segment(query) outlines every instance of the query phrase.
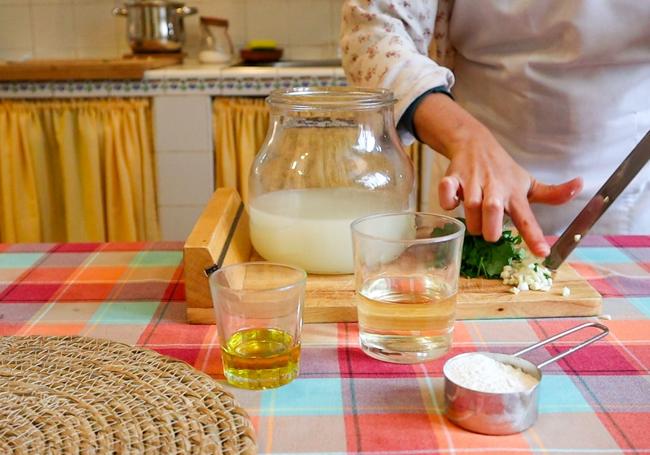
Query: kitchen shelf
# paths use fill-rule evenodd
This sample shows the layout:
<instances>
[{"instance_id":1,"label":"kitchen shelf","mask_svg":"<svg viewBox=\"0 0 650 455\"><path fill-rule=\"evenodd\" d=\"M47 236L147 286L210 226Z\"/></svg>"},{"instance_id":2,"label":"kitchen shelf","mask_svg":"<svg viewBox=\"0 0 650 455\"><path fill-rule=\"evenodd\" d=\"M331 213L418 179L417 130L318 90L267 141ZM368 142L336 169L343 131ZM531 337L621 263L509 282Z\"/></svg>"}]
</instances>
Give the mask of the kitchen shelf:
<instances>
[{"instance_id":1,"label":"kitchen shelf","mask_svg":"<svg viewBox=\"0 0 650 455\"><path fill-rule=\"evenodd\" d=\"M162 56L142 59L137 58L107 59L43 60L30 60L22 62L8 62L0 63L0 81L57 81L80 80L141 80L147 70L156 69L178 64L178 58L174 56Z\"/></svg>"}]
</instances>

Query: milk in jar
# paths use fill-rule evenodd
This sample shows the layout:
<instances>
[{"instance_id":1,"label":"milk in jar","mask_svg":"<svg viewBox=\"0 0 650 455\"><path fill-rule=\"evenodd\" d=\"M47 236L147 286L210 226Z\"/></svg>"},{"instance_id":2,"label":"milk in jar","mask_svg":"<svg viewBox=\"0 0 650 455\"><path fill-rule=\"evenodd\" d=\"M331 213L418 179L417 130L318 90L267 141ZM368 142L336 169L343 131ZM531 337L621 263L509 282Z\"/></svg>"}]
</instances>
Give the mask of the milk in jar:
<instances>
[{"instance_id":1,"label":"milk in jar","mask_svg":"<svg viewBox=\"0 0 650 455\"><path fill-rule=\"evenodd\" d=\"M250 220L250 233L253 246L260 255L273 261L294 265L314 273L331 274L352 273L353 269L352 242L350 224L356 219L365 215L385 211L397 211L402 208L401 203L394 195L357 189L341 188L321 188L317 189L289 190L267 193L255 199L249 208Z\"/></svg>"}]
</instances>

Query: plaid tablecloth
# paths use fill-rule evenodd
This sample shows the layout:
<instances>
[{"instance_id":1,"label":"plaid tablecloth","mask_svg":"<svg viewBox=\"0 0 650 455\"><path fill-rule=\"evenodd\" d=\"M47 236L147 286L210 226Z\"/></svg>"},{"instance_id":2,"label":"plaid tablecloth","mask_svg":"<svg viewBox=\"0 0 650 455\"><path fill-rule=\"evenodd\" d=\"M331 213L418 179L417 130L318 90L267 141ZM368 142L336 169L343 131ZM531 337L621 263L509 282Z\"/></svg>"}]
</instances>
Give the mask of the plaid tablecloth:
<instances>
[{"instance_id":1,"label":"plaid tablecloth","mask_svg":"<svg viewBox=\"0 0 650 455\"><path fill-rule=\"evenodd\" d=\"M453 350L447 357L427 364L402 366L378 362L363 355L357 343L357 324L311 324L305 326L300 378L283 388L259 392L231 389L251 415L257 431L260 453L366 453L379 454L480 453L650 453L650 236L646 237L589 237L573 254L571 263L604 297L604 311L611 334L602 341L546 368L541 387L540 416L534 428L513 436L483 436L464 431L446 421L441 414L443 360L461 352L480 350L510 353L584 321L584 319L484 320L457 322ZM215 326L191 326L184 322L185 308L180 243L112 244L74 244L0 245L0 335L53 335L74 334L111 339L148 347L184 361L223 380ZM530 358L538 361L576 342L578 335Z\"/></svg>"}]
</instances>

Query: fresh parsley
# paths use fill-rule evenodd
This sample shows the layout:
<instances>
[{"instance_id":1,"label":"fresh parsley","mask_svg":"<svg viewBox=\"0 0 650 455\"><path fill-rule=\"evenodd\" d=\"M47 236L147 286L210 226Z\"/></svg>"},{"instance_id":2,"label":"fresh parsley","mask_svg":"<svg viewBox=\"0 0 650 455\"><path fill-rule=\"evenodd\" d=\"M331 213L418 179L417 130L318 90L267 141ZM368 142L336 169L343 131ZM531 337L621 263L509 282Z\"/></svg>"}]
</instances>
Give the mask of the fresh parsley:
<instances>
[{"instance_id":1,"label":"fresh parsley","mask_svg":"<svg viewBox=\"0 0 650 455\"><path fill-rule=\"evenodd\" d=\"M488 242L481 236L472 236L465 231L460 272L462 276L473 278L478 277L499 278L504 266L512 265L513 261L519 261L524 258L525 252L522 246L522 237L514 234L511 230L504 230L500 239L495 242ZM432 234L435 238L456 232L456 226L450 222L443 226L434 228ZM464 218L458 218L461 222L465 223ZM442 252L442 258L447 253Z\"/></svg>"},{"instance_id":2,"label":"fresh parsley","mask_svg":"<svg viewBox=\"0 0 650 455\"><path fill-rule=\"evenodd\" d=\"M501 233L501 238L495 242L488 242L479 235L470 235L465 230L465 238L463 242L463 254L460 266L460 275L470 278L484 277L489 278L500 278L504 266L512 265L512 261L521 261L526 254L521 246L522 242L521 236L513 234L509 229ZM435 228L432 234L437 237L452 233L455 229L453 224L448 224L442 227ZM458 219L465 223L463 218Z\"/></svg>"},{"instance_id":3,"label":"fresh parsley","mask_svg":"<svg viewBox=\"0 0 650 455\"><path fill-rule=\"evenodd\" d=\"M436 227L434 228L432 233L433 237L439 237L444 236L458 232L458 229L456 224L452 223L445 223L444 226L440 227ZM460 218L459 219L464 222L464 220Z\"/></svg>"},{"instance_id":4,"label":"fresh parsley","mask_svg":"<svg viewBox=\"0 0 650 455\"><path fill-rule=\"evenodd\" d=\"M504 266L511 265L513 261L521 260L525 257L525 252L521 245L523 239L518 235L514 235L511 230L505 230L499 240L495 242L488 242L481 236L475 236L465 233L460 271L461 275L471 278L478 277L495 278L499 278ZM459 219L464 222L464 219Z\"/></svg>"}]
</instances>

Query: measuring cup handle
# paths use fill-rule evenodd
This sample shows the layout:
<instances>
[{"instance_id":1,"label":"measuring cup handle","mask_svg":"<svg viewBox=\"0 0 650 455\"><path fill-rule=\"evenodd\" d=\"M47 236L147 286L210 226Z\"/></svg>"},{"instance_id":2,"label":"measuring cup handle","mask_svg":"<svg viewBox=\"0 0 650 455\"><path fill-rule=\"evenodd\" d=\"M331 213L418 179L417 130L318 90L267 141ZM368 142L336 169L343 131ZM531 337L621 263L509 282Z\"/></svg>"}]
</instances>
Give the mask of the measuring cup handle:
<instances>
[{"instance_id":1,"label":"measuring cup handle","mask_svg":"<svg viewBox=\"0 0 650 455\"><path fill-rule=\"evenodd\" d=\"M609 329L605 325L595 322L590 322L575 327L555 335L547 339L541 341L514 354L514 356L519 356L534 350L573 333L589 327L595 327L601 330L602 332L568 350L537 365L538 368L542 368L547 365L563 358L571 354L576 351L585 347L604 337L609 333Z\"/></svg>"}]
</instances>

